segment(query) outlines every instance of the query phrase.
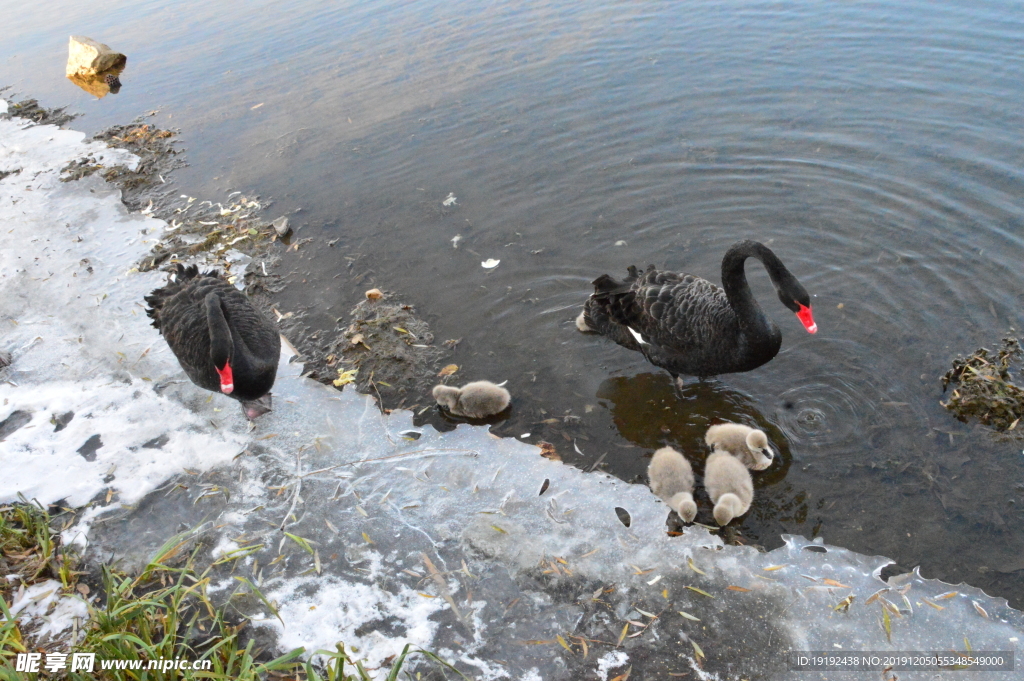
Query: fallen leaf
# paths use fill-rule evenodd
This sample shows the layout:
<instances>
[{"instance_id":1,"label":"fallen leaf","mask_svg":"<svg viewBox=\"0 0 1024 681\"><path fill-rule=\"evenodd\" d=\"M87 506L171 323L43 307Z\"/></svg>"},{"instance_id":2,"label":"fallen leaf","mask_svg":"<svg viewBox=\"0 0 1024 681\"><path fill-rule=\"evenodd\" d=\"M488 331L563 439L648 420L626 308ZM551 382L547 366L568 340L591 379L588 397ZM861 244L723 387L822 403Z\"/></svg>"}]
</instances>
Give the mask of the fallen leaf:
<instances>
[{"instance_id":1,"label":"fallen leaf","mask_svg":"<svg viewBox=\"0 0 1024 681\"><path fill-rule=\"evenodd\" d=\"M458 365L453 364L449 364L442 369L438 374L438 377L444 377L449 376L457 372L459 368Z\"/></svg>"},{"instance_id":2,"label":"fallen leaf","mask_svg":"<svg viewBox=\"0 0 1024 681\"><path fill-rule=\"evenodd\" d=\"M823 583L832 586L843 588L852 588L847 585L841 583L835 580L827 578L823 580Z\"/></svg>"},{"instance_id":3,"label":"fallen leaf","mask_svg":"<svg viewBox=\"0 0 1024 681\"><path fill-rule=\"evenodd\" d=\"M350 370L346 371L338 368L338 378L333 381L333 385L336 387L340 387L353 382L359 370Z\"/></svg>"},{"instance_id":4,"label":"fallen leaf","mask_svg":"<svg viewBox=\"0 0 1024 681\"><path fill-rule=\"evenodd\" d=\"M740 592L750 592L751 590L743 587L730 585L731 586L727 586L727 589L730 590Z\"/></svg>"},{"instance_id":5,"label":"fallen leaf","mask_svg":"<svg viewBox=\"0 0 1024 681\"><path fill-rule=\"evenodd\" d=\"M561 457L557 452L553 444L543 441L538 443L541 451L540 453L542 457L555 461L561 461Z\"/></svg>"},{"instance_id":6,"label":"fallen leaf","mask_svg":"<svg viewBox=\"0 0 1024 681\"><path fill-rule=\"evenodd\" d=\"M700 619L684 611L678 611L680 615L687 619L694 621L701 621Z\"/></svg>"},{"instance_id":7,"label":"fallen leaf","mask_svg":"<svg viewBox=\"0 0 1024 681\"><path fill-rule=\"evenodd\" d=\"M854 599L854 595L851 594L838 603L833 609L833 611L844 612L848 611L849 607L853 603Z\"/></svg>"},{"instance_id":8,"label":"fallen leaf","mask_svg":"<svg viewBox=\"0 0 1024 681\"><path fill-rule=\"evenodd\" d=\"M556 635L556 639L561 646L571 653L572 652L571 648L567 643L564 638L560 635Z\"/></svg>"},{"instance_id":9,"label":"fallen leaf","mask_svg":"<svg viewBox=\"0 0 1024 681\"><path fill-rule=\"evenodd\" d=\"M867 605L878 599L885 592L889 591L889 589L881 589L873 594L865 600L865 605Z\"/></svg>"},{"instance_id":10,"label":"fallen leaf","mask_svg":"<svg viewBox=\"0 0 1024 681\"><path fill-rule=\"evenodd\" d=\"M714 598L714 596L698 588L691 586L686 586L686 588L705 596L710 598Z\"/></svg>"},{"instance_id":11,"label":"fallen leaf","mask_svg":"<svg viewBox=\"0 0 1024 681\"><path fill-rule=\"evenodd\" d=\"M689 568L695 572L702 575L706 575L706 573L696 567L692 559L693 558L687 558L687 563Z\"/></svg>"}]
</instances>

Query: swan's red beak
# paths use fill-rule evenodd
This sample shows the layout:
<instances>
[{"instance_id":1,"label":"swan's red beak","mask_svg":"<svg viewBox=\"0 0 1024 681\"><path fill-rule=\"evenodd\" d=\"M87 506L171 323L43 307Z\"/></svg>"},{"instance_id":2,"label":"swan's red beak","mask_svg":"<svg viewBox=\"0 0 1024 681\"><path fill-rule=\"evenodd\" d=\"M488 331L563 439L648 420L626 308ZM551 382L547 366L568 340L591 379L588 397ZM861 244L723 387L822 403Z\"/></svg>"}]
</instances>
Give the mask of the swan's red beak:
<instances>
[{"instance_id":1,"label":"swan's red beak","mask_svg":"<svg viewBox=\"0 0 1024 681\"><path fill-rule=\"evenodd\" d=\"M231 394L234 388L233 381L233 373L230 363L225 363L224 367L216 370L220 377L220 391L225 394Z\"/></svg>"},{"instance_id":2,"label":"swan's red beak","mask_svg":"<svg viewBox=\"0 0 1024 681\"><path fill-rule=\"evenodd\" d=\"M796 314L798 318L809 333L813 334L817 332L817 325L814 321L811 308L798 303L799 307L799 311Z\"/></svg>"}]
</instances>

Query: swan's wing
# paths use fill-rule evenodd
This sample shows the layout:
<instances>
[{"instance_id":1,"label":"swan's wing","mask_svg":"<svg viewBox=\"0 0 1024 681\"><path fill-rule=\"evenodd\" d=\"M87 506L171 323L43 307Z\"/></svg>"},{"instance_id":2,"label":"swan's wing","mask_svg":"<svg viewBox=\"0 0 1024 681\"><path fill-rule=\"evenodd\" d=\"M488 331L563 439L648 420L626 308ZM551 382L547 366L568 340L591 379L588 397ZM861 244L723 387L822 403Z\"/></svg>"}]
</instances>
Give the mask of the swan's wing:
<instances>
[{"instance_id":1,"label":"swan's wing","mask_svg":"<svg viewBox=\"0 0 1024 681\"><path fill-rule=\"evenodd\" d=\"M223 282L223 286L218 289L221 296L227 319L234 333L239 334L250 353L262 362L272 365L275 369L281 352L280 335L274 324L255 308L247 297L227 282Z\"/></svg>"},{"instance_id":2,"label":"swan's wing","mask_svg":"<svg viewBox=\"0 0 1024 681\"><path fill-rule=\"evenodd\" d=\"M725 342L733 342L739 329L735 316L722 289L708 281L692 275L650 270L635 283L632 303L623 319L628 326L635 329L650 343L670 355L704 354L709 347Z\"/></svg>"},{"instance_id":3,"label":"swan's wing","mask_svg":"<svg viewBox=\"0 0 1024 681\"><path fill-rule=\"evenodd\" d=\"M210 357L210 341L208 324L202 295L198 295L197 287L193 285L184 285L179 281L164 288L164 293L158 310L160 331L182 368L194 384L208 390L219 391L219 379Z\"/></svg>"}]
</instances>

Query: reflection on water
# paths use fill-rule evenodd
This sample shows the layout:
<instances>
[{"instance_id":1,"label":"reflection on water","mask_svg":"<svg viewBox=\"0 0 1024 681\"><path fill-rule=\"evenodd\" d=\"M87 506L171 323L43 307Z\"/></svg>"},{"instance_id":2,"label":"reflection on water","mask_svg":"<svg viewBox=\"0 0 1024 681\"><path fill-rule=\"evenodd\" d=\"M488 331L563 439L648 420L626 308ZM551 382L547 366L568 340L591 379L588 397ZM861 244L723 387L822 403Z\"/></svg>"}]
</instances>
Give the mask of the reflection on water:
<instances>
[{"instance_id":1,"label":"reflection on water","mask_svg":"<svg viewBox=\"0 0 1024 681\"><path fill-rule=\"evenodd\" d=\"M56 16L22 5L0 37L0 58L15 87L50 104L71 104L94 130L159 108L152 122L181 128L191 166L177 178L185 192L214 200L234 189L274 198L273 212L290 215L300 248L282 253L281 311L305 311L311 327L331 330L371 286L394 290L429 319L437 339L463 339L451 356L464 380L506 381L515 399L511 416L496 432L554 444L566 461L633 479L643 475L652 449L666 442L702 460L701 429L713 419L759 424L783 452L782 464L756 476L758 499L738 526L740 540L774 547L781 532L815 535L859 551L886 555L948 581L965 580L1024 605L1019 556L1024 554L1024 468L1018 441L995 439L982 429L958 423L941 409L939 380L952 356L995 341L1009 327L1024 328L1024 207L1024 59L1018 6L1008 0L975 4L819 2L477 3L467 0L333 4L296 0L262 13L217 3L99 2ZM759 370L677 390L637 354L576 331L572 322L597 276L651 263L718 281L721 256L732 242L751 237L769 244L812 295L820 333L809 338L776 299L763 269L747 273L756 296L783 331L783 352ZM68 85L59 69L67 35L83 31L133 55L122 94L98 102ZM490 257L502 263L490 271L479 265ZM430 410L422 418L450 429Z\"/></svg>"}]
</instances>

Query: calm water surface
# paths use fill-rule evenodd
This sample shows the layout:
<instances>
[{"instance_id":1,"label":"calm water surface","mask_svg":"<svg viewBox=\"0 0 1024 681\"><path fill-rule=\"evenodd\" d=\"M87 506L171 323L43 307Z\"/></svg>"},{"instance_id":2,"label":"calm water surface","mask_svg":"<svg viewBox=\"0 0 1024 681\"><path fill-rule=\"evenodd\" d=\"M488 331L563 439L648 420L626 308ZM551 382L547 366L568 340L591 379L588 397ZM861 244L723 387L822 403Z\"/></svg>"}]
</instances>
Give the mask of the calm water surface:
<instances>
[{"instance_id":1,"label":"calm water surface","mask_svg":"<svg viewBox=\"0 0 1024 681\"><path fill-rule=\"evenodd\" d=\"M87 7L0 2L8 26L0 36L1 78L19 92L87 114L75 127L95 131L156 109L155 124L179 127L191 166L176 177L185 193L215 200L236 189L275 199L274 214L288 213L311 242L282 256L289 282L280 308L306 312L312 328L331 329L372 284L398 293L431 321L438 340L463 338L451 357L465 379L507 380L516 398L512 418L495 432L554 443L567 461L635 479L655 447L672 443L703 464L702 433L712 419L740 420L764 426L783 453L780 464L756 476L757 502L730 537L773 548L782 532L815 536L868 554L884 554L933 578L970 582L1024 607L1024 465L1023 445L956 422L940 406L940 377L953 355L996 343L1003 331L1022 328L1024 236L1024 13L1018 3L737 2L542 3L420 2L335 3L117 2L102 0ZM784 332L783 352L759 370L673 390L668 375L607 340L577 333L572 323L596 276L650 263L719 280L720 257L741 237L767 242L812 293L820 332L810 337L780 304L756 262L747 266L752 287ZM68 34L86 34L130 55L121 94L96 101L62 78ZM502 262L490 272L479 264L490 257ZM411 395L405 404L427 405L425 396Z\"/></svg>"}]
</instances>

